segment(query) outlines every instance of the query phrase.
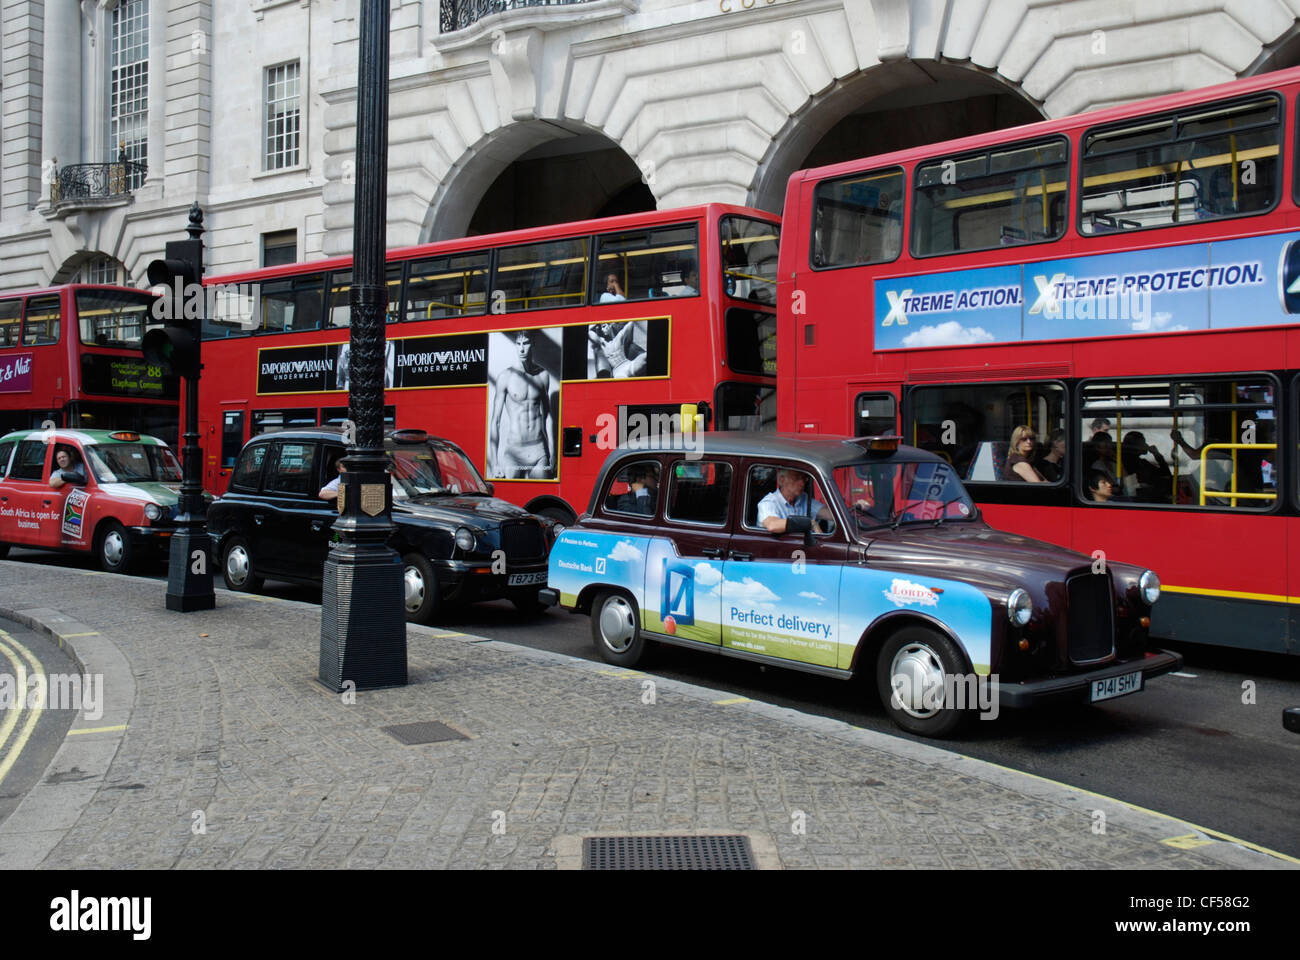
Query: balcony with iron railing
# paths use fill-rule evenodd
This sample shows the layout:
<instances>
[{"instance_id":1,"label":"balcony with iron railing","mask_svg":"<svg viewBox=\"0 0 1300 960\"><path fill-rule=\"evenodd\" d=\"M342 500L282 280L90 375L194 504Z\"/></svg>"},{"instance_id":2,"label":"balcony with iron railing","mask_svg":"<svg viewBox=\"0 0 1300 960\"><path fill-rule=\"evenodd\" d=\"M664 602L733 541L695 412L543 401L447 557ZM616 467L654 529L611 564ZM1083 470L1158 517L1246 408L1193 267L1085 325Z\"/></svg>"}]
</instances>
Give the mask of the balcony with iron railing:
<instances>
[{"instance_id":1,"label":"balcony with iron railing","mask_svg":"<svg viewBox=\"0 0 1300 960\"><path fill-rule=\"evenodd\" d=\"M507 11L528 8L570 6L592 2L592 0L440 0L440 33L445 34L468 28L485 17Z\"/></svg>"},{"instance_id":2,"label":"balcony with iron railing","mask_svg":"<svg viewBox=\"0 0 1300 960\"><path fill-rule=\"evenodd\" d=\"M50 187L50 206L55 211L61 213L74 209L114 206L131 200L133 194L144 182L147 171L146 163L120 158L115 162L70 164L62 167L54 166Z\"/></svg>"}]
</instances>

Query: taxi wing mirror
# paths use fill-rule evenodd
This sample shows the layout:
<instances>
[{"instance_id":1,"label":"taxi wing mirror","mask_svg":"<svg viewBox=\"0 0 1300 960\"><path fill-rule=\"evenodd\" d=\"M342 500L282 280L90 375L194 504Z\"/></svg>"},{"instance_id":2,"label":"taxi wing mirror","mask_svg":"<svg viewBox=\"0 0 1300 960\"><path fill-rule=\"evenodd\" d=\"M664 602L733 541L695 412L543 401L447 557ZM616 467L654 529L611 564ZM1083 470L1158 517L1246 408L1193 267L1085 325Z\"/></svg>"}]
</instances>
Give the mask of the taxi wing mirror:
<instances>
[{"instance_id":1,"label":"taxi wing mirror","mask_svg":"<svg viewBox=\"0 0 1300 960\"><path fill-rule=\"evenodd\" d=\"M787 534L796 534L807 535L811 534L812 528L812 519L805 515L795 515L787 518L785 530Z\"/></svg>"},{"instance_id":2,"label":"taxi wing mirror","mask_svg":"<svg viewBox=\"0 0 1300 960\"><path fill-rule=\"evenodd\" d=\"M495 490L493 483L489 481L484 482L488 496L495 496L494 490Z\"/></svg>"}]
</instances>

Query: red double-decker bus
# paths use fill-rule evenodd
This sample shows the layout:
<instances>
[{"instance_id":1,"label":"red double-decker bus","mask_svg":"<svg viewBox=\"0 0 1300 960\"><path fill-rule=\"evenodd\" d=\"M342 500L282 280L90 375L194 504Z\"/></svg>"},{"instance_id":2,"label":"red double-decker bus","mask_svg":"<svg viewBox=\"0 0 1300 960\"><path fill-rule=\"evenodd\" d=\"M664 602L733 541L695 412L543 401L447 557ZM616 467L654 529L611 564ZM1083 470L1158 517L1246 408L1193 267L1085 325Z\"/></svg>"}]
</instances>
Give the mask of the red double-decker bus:
<instances>
[{"instance_id":1,"label":"red double-decker bus","mask_svg":"<svg viewBox=\"0 0 1300 960\"><path fill-rule=\"evenodd\" d=\"M714 204L514 231L393 250L386 259L389 302L386 360L386 420L404 427L422 428L460 444L494 484L497 496L568 523L584 510L605 452L619 441L679 429L684 404L698 411L711 428L769 429L775 422L775 280L780 223L770 214L735 206ZM215 316L206 321L199 424L207 446L206 487L222 493L240 447L251 436L281 428L342 423L347 416L350 256L206 279Z\"/></svg>"},{"instance_id":2,"label":"red double-decker bus","mask_svg":"<svg viewBox=\"0 0 1300 960\"><path fill-rule=\"evenodd\" d=\"M47 424L74 429L124 429L155 436L174 446L178 433L178 379L141 359L140 342L155 299L151 293L130 288L96 285L73 284L47 288L0 293L0 429L4 432Z\"/></svg>"},{"instance_id":3,"label":"red double-decker bus","mask_svg":"<svg viewBox=\"0 0 1300 960\"><path fill-rule=\"evenodd\" d=\"M899 429L905 440L949 459L995 526L1067 545L1097 558L1116 555L1157 570L1165 586L1150 629L1160 637L1278 652L1300 653L1300 518L1297 428L1300 418L1300 177L1295 161L1300 70L1289 70L1183 94L797 173L789 180L780 257L778 422L782 429L870 434Z\"/></svg>"}]
</instances>

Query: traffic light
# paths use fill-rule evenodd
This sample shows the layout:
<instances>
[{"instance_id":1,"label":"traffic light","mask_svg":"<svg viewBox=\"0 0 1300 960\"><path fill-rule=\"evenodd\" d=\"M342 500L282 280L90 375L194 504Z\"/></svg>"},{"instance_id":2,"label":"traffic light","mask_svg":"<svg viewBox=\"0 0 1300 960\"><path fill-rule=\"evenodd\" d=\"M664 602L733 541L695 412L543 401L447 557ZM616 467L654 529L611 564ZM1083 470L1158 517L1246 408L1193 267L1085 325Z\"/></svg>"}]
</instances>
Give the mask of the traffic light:
<instances>
[{"instance_id":1,"label":"traffic light","mask_svg":"<svg viewBox=\"0 0 1300 960\"><path fill-rule=\"evenodd\" d=\"M155 260L148 265L146 273L149 286L161 297L154 307L154 317L164 321L164 326L148 330L142 340L142 352L147 362L164 365L173 373L189 379L197 376L200 369L200 351L204 300L201 288L202 243L199 239L167 242L165 259Z\"/></svg>"}]
</instances>

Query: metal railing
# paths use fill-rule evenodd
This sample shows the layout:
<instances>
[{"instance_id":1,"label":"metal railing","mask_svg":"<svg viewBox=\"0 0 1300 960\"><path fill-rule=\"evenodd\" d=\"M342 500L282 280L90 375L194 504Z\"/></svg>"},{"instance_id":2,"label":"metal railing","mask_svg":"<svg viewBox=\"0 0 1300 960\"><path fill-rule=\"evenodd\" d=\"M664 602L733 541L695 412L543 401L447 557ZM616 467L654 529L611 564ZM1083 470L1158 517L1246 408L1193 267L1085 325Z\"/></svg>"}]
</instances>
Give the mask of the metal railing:
<instances>
[{"instance_id":1,"label":"metal railing","mask_svg":"<svg viewBox=\"0 0 1300 960\"><path fill-rule=\"evenodd\" d=\"M1261 450L1276 451L1277 444L1213 443L1204 445L1200 454L1200 466L1201 488L1199 504L1205 507L1207 498L1230 499L1232 507L1237 507L1237 499L1256 500L1276 500L1276 493L1242 492L1237 491L1237 450ZM1229 489L1224 491L1208 490L1204 487L1209 453L1219 450L1232 450L1232 472Z\"/></svg>"},{"instance_id":2,"label":"metal railing","mask_svg":"<svg viewBox=\"0 0 1300 960\"><path fill-rule=\"evenodd\" d=\"M509 10L535 7L566 6L587 2L591 0L441 0L440 9L440 32L445 34L466 28L487 16Z\"/></svg>"},{"instance_id":3,"label":"metal railing","mask_svg":"<svg viewBox=\"0 0 1300 960\"><path fill-rule=\"evenodd\" d=\"M121 160L116 162L71 164L58 169L57 175L51 185L51 202L56 205L79 200L109 198L128 195L143 184L147 170L147 164L134 161Z\"/></svg>"}]
</instances>

